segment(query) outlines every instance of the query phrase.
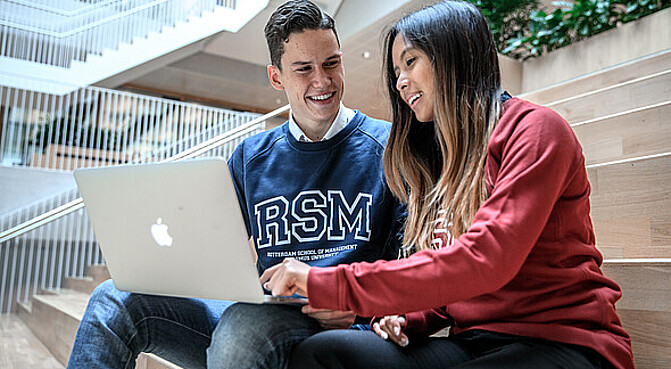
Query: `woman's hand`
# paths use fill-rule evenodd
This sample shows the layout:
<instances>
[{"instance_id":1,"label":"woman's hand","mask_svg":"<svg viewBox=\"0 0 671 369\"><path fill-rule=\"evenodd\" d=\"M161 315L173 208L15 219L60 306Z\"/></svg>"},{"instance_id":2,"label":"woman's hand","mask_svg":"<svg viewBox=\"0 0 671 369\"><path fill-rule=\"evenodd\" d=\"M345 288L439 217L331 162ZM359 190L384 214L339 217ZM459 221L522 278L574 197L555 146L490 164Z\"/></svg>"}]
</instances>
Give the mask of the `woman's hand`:
<instances>
[{"instance_id":1,"label":"woman's hand","mask_svg":"<svg viewBox=\"0 0 671 369\"><path fill-rule=\"evenodd\" d=\"M406 323L406 319L402 316L393 315L391 316L387 316L376 322L372 326L374 332L384 339L390 339L400 346L404 347L408 345L409 341L408 337L402 331Z\"/></svg>"},{"instance_id":2,"label":"woman's hand","mask_svg":"<svg viewBox=\"0 0 671 369\"><path fill-rule=\"evenodd\" d=\"M279 296L289 296L297 293L308 298L307 291L307 281L308 273L311 267L308 265L292 258L286 258L280 263L266 270L260 278L262 283L266 289L271 291L272 295Z\"/></svg>"}]
</instances>

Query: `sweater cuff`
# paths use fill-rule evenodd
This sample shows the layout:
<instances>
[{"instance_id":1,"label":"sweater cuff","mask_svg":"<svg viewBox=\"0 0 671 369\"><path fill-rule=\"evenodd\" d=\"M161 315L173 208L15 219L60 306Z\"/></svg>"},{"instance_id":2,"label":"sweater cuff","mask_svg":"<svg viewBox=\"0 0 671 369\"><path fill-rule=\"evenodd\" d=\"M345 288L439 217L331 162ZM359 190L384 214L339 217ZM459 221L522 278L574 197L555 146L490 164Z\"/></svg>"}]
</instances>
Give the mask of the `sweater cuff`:
<instances>
[{"instance_id":1,"label":"sweater cuff","mask_svg":"<svg viewBox=\"0 0 671 369\"><path fill-rule=\"evenodd\" d=\"M422 332L426 329L426 325L425 312L421 311L416 312L405 313L406 323L404 330L406 333L413 334L417 334Z\"/></svg>"},{"instance_id":2,"label":"sweater cuff","mask_svg":"<svg viewBox=\"0 0 671 369\"><path fill-rule=\"evenodd\" d=\"M340 292L338 287L337 268L335 267L311 267L308 273L307 284L307 289L310 307L335 310L347 310L340 308L339 299Z\"/></svg>"}]
</instances>

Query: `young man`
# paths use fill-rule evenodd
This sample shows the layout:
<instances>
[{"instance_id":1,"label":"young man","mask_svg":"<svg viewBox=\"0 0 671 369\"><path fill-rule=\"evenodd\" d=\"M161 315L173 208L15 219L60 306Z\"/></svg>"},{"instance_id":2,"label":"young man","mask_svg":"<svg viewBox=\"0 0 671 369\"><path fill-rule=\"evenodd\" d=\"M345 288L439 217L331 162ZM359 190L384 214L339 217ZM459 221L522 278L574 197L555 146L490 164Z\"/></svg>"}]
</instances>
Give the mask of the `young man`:
<instances>
[{"instance_id":1,"label":"young man","mask_svg":"<svg viewBox=\"0 0 671 369\"><path fill-rule=\"evenodd\" d=\"M344 91L344 74L339 43L333 20L308 1L289 1L278 8L266 24L265 32L272 63L268 68L269 79L274 88L285 91L291 106L290 120L281 127L246 140L235 151L230 161L243 205L250 213L245 214L258 251L258 268L262 271L288 257L306 260L312 265L331 265L398 256L396 246L390 246L395 230L390 226L399 210L383 179L381 155L388 135L389 125L344 107L340 102ZM212 344L208 350L208 368L282 368L287 361L292 347L311 335L329 328L350 328L356 319L352 313L273 305L258 305L237 303L225 311L214 334Z\"/></svg>"},{"instance_id":2,"label":"young man","mask_svg":"<svg viewBox=\"0 0 671 369\"><path fill-rule=\"evenodd\" d=\"M344 86L341 53L333 21L310 1L302 0L286 2L273 13L265 29L272 62L268 69L269 81L276 88L286 92L291 107L290 120L282 126L247 139L236 149L229 162L249 234L255 245L258 257L257 266L260 273L289 256L320 266L396 257L401 208L389 191L384 181L381 156L391 126L344 107L341 103ZM108 280L94 291L76 337L68 368L130 368L139 352L152 352L186 368L204 367L206 363L211 367L226 365L236 368L265 364L269 368L279 368L286 362L291 348L305 338L326 328L346 328L352 326L356 318L351 312L316 310L306 306L234 304L230 302L148 296L118 291ZM210 343L217 323L216 339Z\"/></svg>"}]
</instances>

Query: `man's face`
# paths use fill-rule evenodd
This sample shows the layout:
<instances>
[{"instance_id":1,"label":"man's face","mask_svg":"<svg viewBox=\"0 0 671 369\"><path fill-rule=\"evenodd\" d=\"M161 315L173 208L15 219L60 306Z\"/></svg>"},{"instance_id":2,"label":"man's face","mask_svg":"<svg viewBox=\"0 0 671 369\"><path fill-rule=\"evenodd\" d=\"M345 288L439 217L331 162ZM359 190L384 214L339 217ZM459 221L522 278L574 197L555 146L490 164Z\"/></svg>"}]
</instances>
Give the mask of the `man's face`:
<instances>
[{"instance_id":1,"label":"man's face","mask_svg":"<svg viewBox=\"0 0 671 369\"><path fill-rule=\"evenodd\" d=\"M344 90L344 70L342 65L341 54L335 34L330 30L320 30L306 30L300 33L291 33L284 46L285 51L281 58L282 71L277 67L272 65L268 66L268 73L271 84L276 89L285 91L295 120L300 126L309 127L329 126L337 115Z\"/></svg>"}]
</instances>

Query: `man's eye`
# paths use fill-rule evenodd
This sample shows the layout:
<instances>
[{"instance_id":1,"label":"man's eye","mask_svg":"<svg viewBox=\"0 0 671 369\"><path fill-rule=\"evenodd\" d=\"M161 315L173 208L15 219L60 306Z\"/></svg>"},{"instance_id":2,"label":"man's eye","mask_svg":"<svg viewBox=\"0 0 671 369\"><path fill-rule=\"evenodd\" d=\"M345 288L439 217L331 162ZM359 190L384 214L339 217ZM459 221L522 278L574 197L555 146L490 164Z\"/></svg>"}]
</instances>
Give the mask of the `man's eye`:
<instances>
[{"instance_id":1,"label":"man's eye","mask_svg":"<svg viewBox=\"0 0 671 369\"><path fill-rule=\"evenodd\" d=\"M300 72L308 72L312 69L309 67L301 67L303 68L299 68L295 71Z\"/></svg>"},{"instance_id":2,"label":"man's eye","mask_svg":"<svg viewBox=\"0 0 671 369\"><path fill-rule=\"evenodd\" d=\"M333 68L338 66L339 62L337 61L331 61L333 62L329 62L325 63L325 67L328 68Z\"/></svg>"}]
</instances>

